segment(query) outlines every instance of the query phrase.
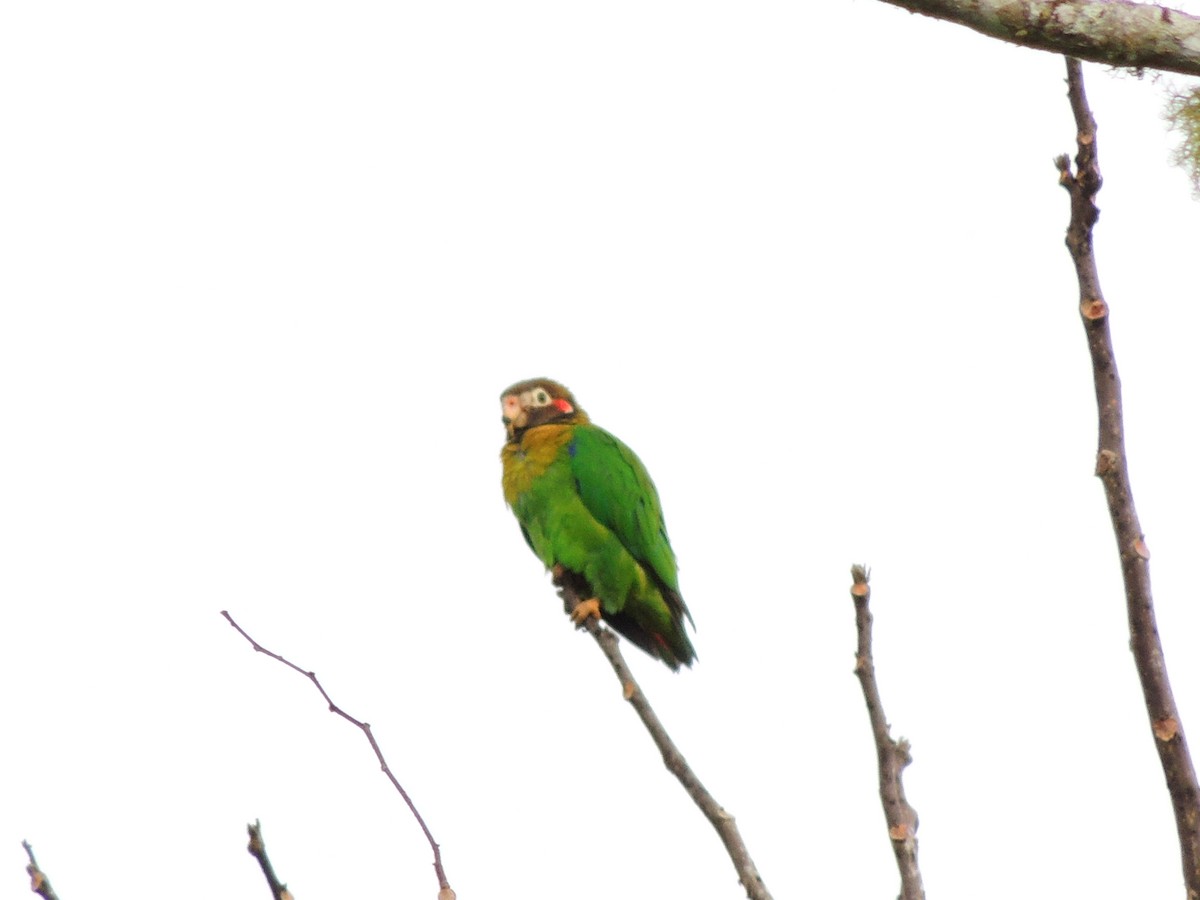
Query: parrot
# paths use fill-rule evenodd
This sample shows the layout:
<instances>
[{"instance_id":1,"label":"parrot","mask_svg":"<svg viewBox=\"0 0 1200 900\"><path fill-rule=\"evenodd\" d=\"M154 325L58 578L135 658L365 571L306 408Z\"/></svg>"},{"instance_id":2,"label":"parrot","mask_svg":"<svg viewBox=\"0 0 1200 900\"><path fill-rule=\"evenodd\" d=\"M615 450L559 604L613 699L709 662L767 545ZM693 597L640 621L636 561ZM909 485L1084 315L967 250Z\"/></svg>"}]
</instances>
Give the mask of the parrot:
<instances>
[{"instance_id":1,"label":"parrot","mask_svg":"<svg viewBox=\"0 0 1200 900\"><path fill-rule=\"evenodd\" d=\"M592 423L568 389L551 379L537 378L516 383L501 393L502 419L508 437L501 451L503 495L518 521L526 543L553 574L556 585L570 584L583 600L571 615L578 626L590 618L599 619L675 671L697 658L682 619L695 626L679 591L676 557L670 545L656 488L640 459L619 439Z\"/></svg>"}]
</instances>

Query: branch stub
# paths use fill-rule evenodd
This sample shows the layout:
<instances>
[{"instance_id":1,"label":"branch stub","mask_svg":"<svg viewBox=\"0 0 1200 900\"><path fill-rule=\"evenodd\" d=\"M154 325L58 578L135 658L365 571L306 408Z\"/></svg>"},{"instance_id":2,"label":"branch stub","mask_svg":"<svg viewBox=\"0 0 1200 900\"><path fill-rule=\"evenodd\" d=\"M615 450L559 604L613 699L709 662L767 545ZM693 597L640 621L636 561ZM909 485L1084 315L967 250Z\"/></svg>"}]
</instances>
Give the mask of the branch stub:
<instances>
[{"instance_id":1,"label":"branch stub","mask_svg":"<svg viewBox=\"0 0 1200 900\"><path fill-rule=\"evenodd\" d=\"M1162 741L1167 742L1173 739L1178 733L1178 722L1174 717L1169 717L1164 719L1160 719L1153 722L1153 730L1156 737Z\"/></svg>"}]
</instances>

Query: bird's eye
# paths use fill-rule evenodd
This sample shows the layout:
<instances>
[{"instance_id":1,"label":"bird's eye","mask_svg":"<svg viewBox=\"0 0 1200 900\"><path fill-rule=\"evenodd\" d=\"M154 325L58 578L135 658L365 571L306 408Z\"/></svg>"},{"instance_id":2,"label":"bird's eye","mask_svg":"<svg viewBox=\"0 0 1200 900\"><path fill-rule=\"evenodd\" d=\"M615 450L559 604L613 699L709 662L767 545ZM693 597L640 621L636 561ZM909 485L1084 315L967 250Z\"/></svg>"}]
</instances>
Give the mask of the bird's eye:
<instances>
[{"instance_id":1,"label":"bird's eye","mask_svg":"<svg viewBox=\"0 0 1200 900\"><path fill-rule=\"evenodd\" d=\"M534 403L538 406L545 406L550 402L550 398L548 394L545 390L539 389L534 393Z\"/></svg>"}]
</instances>

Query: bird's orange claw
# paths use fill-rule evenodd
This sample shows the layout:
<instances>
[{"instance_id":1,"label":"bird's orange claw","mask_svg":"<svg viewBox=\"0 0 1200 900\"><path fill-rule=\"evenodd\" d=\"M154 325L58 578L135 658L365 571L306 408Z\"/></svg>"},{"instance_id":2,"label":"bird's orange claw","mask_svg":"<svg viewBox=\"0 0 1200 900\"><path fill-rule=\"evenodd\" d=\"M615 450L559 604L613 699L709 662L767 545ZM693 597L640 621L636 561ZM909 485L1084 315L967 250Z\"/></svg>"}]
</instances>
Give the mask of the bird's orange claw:
<instances>
[{"instance_id":1,"label":"bird's orange claw","mask_svg":"<svg viewBox=\"0 0 1200 900\"><path fill-rule=\"evenodd\" d=\"M601 619L600 610L600 604L598 598L589 598L591 599L581 601L570 614L571 621L580 627L589 619L593 618L597 620Z\"/></svg>"}]
</instances>

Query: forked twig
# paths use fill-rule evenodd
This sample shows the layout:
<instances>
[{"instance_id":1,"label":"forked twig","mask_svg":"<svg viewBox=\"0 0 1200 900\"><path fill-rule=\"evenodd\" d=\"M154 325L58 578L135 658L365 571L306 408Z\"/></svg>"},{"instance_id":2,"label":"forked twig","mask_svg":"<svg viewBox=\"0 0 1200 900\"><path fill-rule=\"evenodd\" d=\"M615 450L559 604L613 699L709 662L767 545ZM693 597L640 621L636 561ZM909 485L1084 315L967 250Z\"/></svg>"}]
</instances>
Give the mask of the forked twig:
<instances>
[{"instance_id":1,"label":"forked twig","mask_svg":"<svg viewBox=\"0 0 1200 900\"><path fill-rule=\"evenodd\" d=\"M634 678L620 650L618 637L612 630L604 627L594 618L586 618L583 624L599 645L620 681L624 698L632 705L662 755L664 765L680 782L688 794L714 827L734 865L740 882L751 900L773 900L741 837L733 816L721 807L696 776L670 737ZM568 582L555 580L568 614L583 600Z\"/></svg>"},{"instance_id":2,"label":"forked twig","mask_svg":"<svg viewBox=\"0 0 1200 900\"><path fill-rule=\"evenodd\" d=\"M872 652L872 635L873 617L869 609L870 592L869 571L865 566L853 565L851 571L853 581L851 592L856 611L857 645L855 672L861 684L877 751L880 796L891 841L901 879L901 900L923 900L925 895L917 857L917 838L918 818L915 809L907 802L902 779L903 770L912 762L909 742L902 738L898 741L891 737L876 680Z\"/></svg>"},{"instance_id":3,"label":"forked twig","mask_svg":"<svg viewBox=\"0 0 1200 900\"><path fill-rule=\"evenodd\" d=\"M413 802L388 765L374 737L369 724L353 717L336 705L322 686L314 672L303 669L282 656L263 647L235 622L226 610L220 614L248 641L256 652L262 653L280 662L308 678L326 701L329 710L362 730L377 758L383 771L407 805L429 842L434 858L433 864L439 885L439 900L453 900L454 894L447 880L441 859L439 846Z\"/></svg>"},{"instance_id":4,"label":"forked twig","mask_svg":"<svg viewBox=\"0 0 1200 900\"><path fill-rule=\"evenodd\" d=\"M1131 644L1154 739L1173 806L1180 845L1184 878L1189 900L1200 900L1200 789L1172 692L1154 612L1149 571L1150 556L1134 505L1125 452L1121 390L1109 326L1109 310L1101 292L1091 233L1100 213L1094 200L1102 184L1097 158L1096 125L1085 94L1080 61L1067 58L1068 96L1077 128L1077 150L1074 173L1068 155L1056 158L1060 183L1071 197L1071 216L1065 240L1075 266L1080 293L1080 311L1091 357L1098 412L1099 445L1095 472L1102 482L1117 543L1125 590Z\"/></svg>"}]
</instances>

